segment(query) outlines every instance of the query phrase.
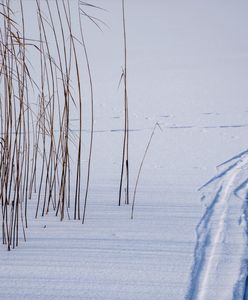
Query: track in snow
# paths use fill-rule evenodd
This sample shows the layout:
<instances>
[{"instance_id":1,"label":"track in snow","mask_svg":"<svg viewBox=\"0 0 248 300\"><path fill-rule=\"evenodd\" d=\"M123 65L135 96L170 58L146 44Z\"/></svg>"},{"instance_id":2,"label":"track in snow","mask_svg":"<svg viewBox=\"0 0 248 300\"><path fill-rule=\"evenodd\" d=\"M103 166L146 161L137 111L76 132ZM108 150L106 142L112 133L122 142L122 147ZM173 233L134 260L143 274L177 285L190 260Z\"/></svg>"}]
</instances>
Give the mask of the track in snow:
<instances>
[{"instance_id":1,"label":"track in snow","mask_svg":"<svg viewBox=\"0 0 248 300\"><path fill-rule=\"evenodd\" d=\"M197 241L195 246L194 257L194 261L190 277L190 282L185 299L190 300L200 299L198 300L217 299L229 300L245 299L247 276L247 260L246 256L247 248L247 229L248 211L247 204L248 174L248 150L243 152L222 164L221 167L228 165L225 170L220 173L209 181L199 190L206 190L209 186L212 190L214 185L214 193L210 191L210 199L205 212L198 224L196 228ZM203 198L208 201L208 195L204 194Z\"/></svg>"}]
</instances>

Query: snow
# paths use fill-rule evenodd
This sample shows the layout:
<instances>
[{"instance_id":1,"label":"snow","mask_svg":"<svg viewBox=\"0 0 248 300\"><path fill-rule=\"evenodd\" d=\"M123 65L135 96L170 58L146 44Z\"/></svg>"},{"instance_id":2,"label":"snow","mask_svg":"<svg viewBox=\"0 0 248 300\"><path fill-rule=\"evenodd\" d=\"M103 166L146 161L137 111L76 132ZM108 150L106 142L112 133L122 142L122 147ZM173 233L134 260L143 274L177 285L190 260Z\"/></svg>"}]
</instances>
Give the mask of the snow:
<instances>
[{"instance_id":1,"label":"snow","mask_svg":"<svg viewBox=\"0 0 248 300\"><path fill-rule=\"evenodd\" d=\"M213 199L208 202L206 211L196 228L197 238L197 242L195 248L195 253L194 264L191 275L191 282L186 299L206 299L210 297L229 299L237 298L237 287L239 290L239 299L243 299L244 292L245 288L244 283L244 277L247 276L246 265L247 248L246 225L246 209L247 195L240 196L240 192L245 190L247 183L246 172L248 159L246 150L239 155L228 161L232 164L222 172L207 183L203 188L211 184L215 181L219 181L216 187L217 192ZM239 277L241 277L242 283L240 282ZM233 164L233 159L237 161ZM221 286L222 290L217 288ZM204 195L204 202L206 196Z\"/></svg>"},{"instance_id":2,"label":"snow","mask_svg":"<svg viewBox=\"0 0 248 300\"><path fill-rule=\"evenodd\" d=\"M186 238L193 229L189 216L194 215L194 209L184 205L183 201L179 201L175 204L164 205L163 201L155 200L164 197L158 192L147 192L140 195L142 199L148 197L154 201L145 201L136 211L135 219L130 221L130 207L117 207L116 202L108 200L106 205L101 199L102 188L93 196L95 204L90 204L87 221L83 227L79 222L71 221L60 223L57 219L50 217L33 221L30 225L27 244L21 244L17 250L9 252L2 250L1 259L5 263L1 265L1 297L9 299L43 298L54 299L65 298L86 299L150 299L156 296L157 300L167 297L183 296L187 283L187 273L182 272L182 266L189 270L191 261L190 255L193 242L189 243ZM112 191L105 190L103 196L113 198ZM175 236L175 230L182 232L182 237ZM182 209L189 212L185 219ZM173 193L167 193L167 197L173 198ZM182 217L184 225L180 222Z\"/></svg>"},{"instance_id":3,"label":"snow","mask_svg":"<svg viewBox=\"0 0 248 300\"><path fill-rule=\"evenodd\" d=\"M143 167L137 192L134 220L130 219L132 207L123 205L118 207L118 189L123 128L123 108L122 89L118 89L122 63L122 41L121 2L116 0L97 1L93 3L104 7L108 12L95 12L110 26L99 33L92 25L87 28L88 47L92 66L96 101L95 132L92 173L86 222L83 226L80 221L68 220L61 222L51 213L47 216L34 219L35 199L30 200L28 231L26 244L21 238L18 249L8 252L4 246L0 246L0 299L126 299L197 299L201 300L224 299L242 299L247 270L246 263L247 244L245 235L247 214L244 192L247 185L236 191L246 178L247 162L246 152L218 170L216 166L247 149L248 105L247 79L248 75L248 23L247 12L248 4L245 0L235 1L200 1L160 0L154 1L126 0L126 12L128 47L128 83L130 118L130 159L131 185L133 190L140 162L155 122L159 122L164 131L156 131ZM218 177L202 190L197 190L214 175ZM34 6L26 0L24 10L33 12ZM200 202L203 192L206 198Z\"/></svg>"}]
</instances>

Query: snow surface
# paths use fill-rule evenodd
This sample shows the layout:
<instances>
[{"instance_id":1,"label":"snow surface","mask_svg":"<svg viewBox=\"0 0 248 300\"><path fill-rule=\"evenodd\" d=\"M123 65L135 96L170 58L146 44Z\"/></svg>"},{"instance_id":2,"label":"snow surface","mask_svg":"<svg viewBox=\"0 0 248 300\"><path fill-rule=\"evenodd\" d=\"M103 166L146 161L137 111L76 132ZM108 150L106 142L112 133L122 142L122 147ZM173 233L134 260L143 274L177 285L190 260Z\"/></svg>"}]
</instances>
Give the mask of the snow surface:
<instances>
[{"instance_id":1,"label":"snow surface","mask_svg":"<svg viewBox=\"0 0 248 300\"><path fill-rule=\"evenodd\" d=\"M234 166L226 171L227 165L219 167L225 172L201 191L197 189L220 171L214 167L247 148L248 106L247 80L248 76L248 2L244 0L236 1L185 1L175 0L157 1L126 0L128 47L128 82L130 117L130 154L131 182L133 187L143 153L155 122L160 122L163 131L156 131L143 168L137 194L134 220L130 220L131 208L126 206L117 207L123 121L122 90L117 88L122 66L122 44L121 1L113 0L93 1L108 11L97 13L110 26L99 33L94 27L88 26L88 44L94 78L96 98L95 136L92 174L86 223L82 226L79 221L66 220L62 223L52 215L35 220L32 207L36 201L30 201L30 214L27 242L20 241L19 248L7 253L5 246L0 247L0 299L169 299L241 299L246 275L245 256L247 249L245 232L246 222L243 189L236 191L244 181L247 156L242 155L231 162ZM24 8L33 12L33 4L26 0ZM202 192L206 198L201 202Z\"/></svg>"}]
</instances>

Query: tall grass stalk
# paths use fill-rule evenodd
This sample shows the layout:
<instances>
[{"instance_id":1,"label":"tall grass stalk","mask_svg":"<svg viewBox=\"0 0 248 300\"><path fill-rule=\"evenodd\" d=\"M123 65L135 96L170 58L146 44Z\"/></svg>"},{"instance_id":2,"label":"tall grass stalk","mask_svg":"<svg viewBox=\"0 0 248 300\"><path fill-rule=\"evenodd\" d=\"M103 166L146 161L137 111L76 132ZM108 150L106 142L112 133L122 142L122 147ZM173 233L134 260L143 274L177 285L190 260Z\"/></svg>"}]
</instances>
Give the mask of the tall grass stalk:
<instances>
[{"instance_id":1,"label":"tall grass stalk","mask_svg":"<svg viewBox=\"0 0 248 300\"><path fill-rule=\"evenodd\" d=\"M88 53L82 24L81 15L86 16L87 16L91 19L89 15L84 11L82 2L79 2L79 15L80 31L81 39L83 47L84 54L86 59L87 71L89 79L90 87L90 99L91 109L90 116L91 114L90 131L90 135L89 154L87 164L87 172L86 187L84 200L84 204L82 222L83 224L85 221L86 210L89 188L90 180L91 164L93 147L94 127L94 94L93 83L90 65Z\"/></svg>"},{"instance_id":2,"label":"tall grass stalk","mask_svg":"<svg viewBox=\"0 0 248 300\"><path fill-rule=\"evenodd\" d=\"M119 194L119 199L118 203L120 207L121 204L122 192L123 183L124 171L125 169L126 175L126 184L125 188L126 196L125 194L126 204L129 204L129 116L128 103L127 82L127 41L126 30L125 9L125 0L122 0L122 18L123 32L124 54L124 65L122 73L122 76L124 84L124 134L123 138L122 155L121 173L120 177Z\"/></svg>"},{"instance_id":3,"label":"tall grass stalk","mask_svg":"<svg viewBox=\"0 0 248 300\"><path fill-rule=\"evenodd\" d=\"M137 190L138 184L140 177L143 165L147 154L152 141L153 137L155 133L156 128L159 127L161 131L162 130L158 122L154 126L151 134L144 152L144 154L140 164L136 180L135 185L133 196L132 203L131 215L131 219L133 219L134 215L134 209L136 197Z\"/></svg>"}]
</instances>

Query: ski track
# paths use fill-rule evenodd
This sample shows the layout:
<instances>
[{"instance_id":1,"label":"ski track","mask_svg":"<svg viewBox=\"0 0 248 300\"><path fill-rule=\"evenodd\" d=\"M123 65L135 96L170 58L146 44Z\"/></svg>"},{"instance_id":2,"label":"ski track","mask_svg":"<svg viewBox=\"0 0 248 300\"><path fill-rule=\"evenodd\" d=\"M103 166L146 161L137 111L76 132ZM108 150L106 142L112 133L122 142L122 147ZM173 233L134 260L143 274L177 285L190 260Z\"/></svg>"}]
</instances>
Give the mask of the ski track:
<instances>
[{"instance_id":1,"label":"ski track","mask_svg":"<svg viewBox=\"0 0 248 300\"><path fill-rule=\"evenodd\" d=\"M248 164L247 150L220 165L223 165L236 159L238 160L218 175L214 177L201 187L200 190L216 181L217 185L217 191L211 202L199 222L196 228L197 241L195 246L194 257L194 261L191 272L189 285L185 299L188 300L197 300L212 299L210 295L212 291L210 282L217 273L217 270L221 260L224 248L223 243L228 235L228 225L230 209L230 204L234 198L232 196L239 197L238 207L245 217L245 225L247 233L247 199L243 200L243 205L241 199L245 199L239 196L239 192L247 187L248 183L248 179L243 180L242 173ZM247 273L247 258L244 254L244 257L240 257L239 274L239 278L236 278L236 282L232 282L230 299L236 300L239 299L247 299L243 297L247 293L246 289ZM245 248L243 252L247 251L247 238L245 234L246 241L243 243ZM244 295L238 298L237 294ZM241 231L244 229L240 226Z\"/></svg>"}]
</instances>

